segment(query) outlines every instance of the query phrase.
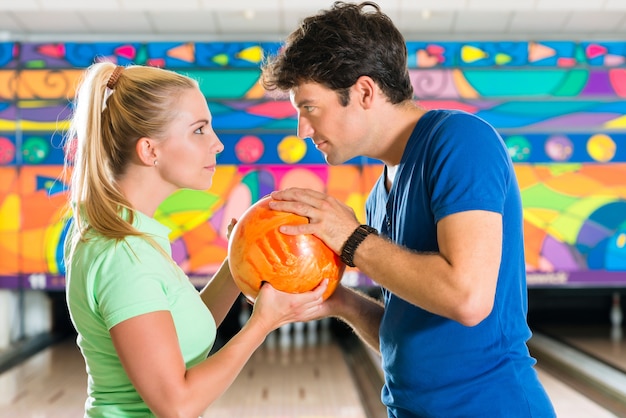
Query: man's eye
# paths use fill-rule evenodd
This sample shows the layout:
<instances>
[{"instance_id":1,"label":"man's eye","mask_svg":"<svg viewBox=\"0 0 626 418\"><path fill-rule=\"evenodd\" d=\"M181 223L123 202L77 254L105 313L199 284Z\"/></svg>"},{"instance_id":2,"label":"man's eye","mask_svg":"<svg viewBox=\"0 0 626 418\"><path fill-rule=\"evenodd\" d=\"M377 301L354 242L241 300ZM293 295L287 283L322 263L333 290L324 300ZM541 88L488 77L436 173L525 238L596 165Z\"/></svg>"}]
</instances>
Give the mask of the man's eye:
<instances>
[{"instance_id":1,"label":"man's eye","mask_svg":"<svg viewBox=\"0 0 626 418\"><path fill-rule=\"evenodd\" d=\"M304 110L309 113L313 111L314 107L315 106L303 106Z\"/></svg>"}]
</instances>

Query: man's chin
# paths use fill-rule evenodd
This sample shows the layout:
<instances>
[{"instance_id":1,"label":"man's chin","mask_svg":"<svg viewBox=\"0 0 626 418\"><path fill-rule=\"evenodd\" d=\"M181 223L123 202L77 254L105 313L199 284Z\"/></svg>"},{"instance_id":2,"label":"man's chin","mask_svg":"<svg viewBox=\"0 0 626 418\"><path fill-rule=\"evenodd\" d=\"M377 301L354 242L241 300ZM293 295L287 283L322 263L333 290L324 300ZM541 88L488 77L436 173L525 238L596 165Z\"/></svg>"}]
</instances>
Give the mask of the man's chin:
<instances>
[{"instance_id":1,"label":"man's chin","mask_svg":"<svg viewBox=\"0 0 626 418\"><path fill-rule=\"evenodd\" d=\"M345 161L334 158L332 156L324 154L324 159L325 159L327 164L332 166L336 166L341 164L345 162Z\"/></svg>"}]
</instances>

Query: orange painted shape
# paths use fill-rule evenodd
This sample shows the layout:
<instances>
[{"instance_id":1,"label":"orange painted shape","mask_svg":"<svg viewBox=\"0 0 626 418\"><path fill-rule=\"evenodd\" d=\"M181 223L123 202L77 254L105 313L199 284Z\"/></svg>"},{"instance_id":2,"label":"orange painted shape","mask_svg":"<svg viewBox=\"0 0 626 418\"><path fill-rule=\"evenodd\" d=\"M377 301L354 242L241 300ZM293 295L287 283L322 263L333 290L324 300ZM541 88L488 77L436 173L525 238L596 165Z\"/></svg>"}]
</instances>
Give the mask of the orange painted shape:
<instances>
[{"instance_id":1,"label":"orange painted shape","mask_svg":"<svg viewBox=\"0 0 626 418\"><path fill-rule=\"evenodd\" d=\"M19 265L17 256L19 247L19 231L0 231L0 276L7 275L15 275L18 273Z\"/></svg>"},{"instance_id":2,"label":"orange painted shape","mask_svg":"<svg viewBox=\"0 0 626 418\"><path fill-rule=\"evenodd\" d=\"M524 221L523 225L524 231L524 242L526 263L536 269L539 267L540 261L539 259L546 235L546 231L539 228L529 222Z\"/></svg>"},{"instance_id":3,"label":"orange painted shape","mask_svg":"<svg viewBox=\"0 0 626 418\"><path fill-rule=\"evenodd\" d=\"M598 189L602 189L602 184L586 176L583 176L576 172L572 173L565 173L547 180L544 182L547 187L558 192L572 196L589 196L597 193Z\"/></svg>"},{"instance_id":4,"label":"orange painted shape","mask_svg":"<svg viewBox=\"0 0 626 418\"><path fill-rule=\"evenodd\" d=\"M534 62L553 57L557 54L555 49L539 43L531 42L529 44L529 49L528 56L529 62Z\"/></svg>"},{"instance_id":5,"label":"orange painted shape","mask_svg":"<svg viewBox=\"0 0 626 418\"><path fill-rule=\"evenodd\" d=\"M195 43L187 43L171 49L167 53L168 56L172 58L179 59L179 60L191 63L195 61Z\"/></svg>"},{"instance_id":6,"label":"orange painted shape","mask_svg":"<svg viewBox=\"0 0 626 418\"><path fill-rule=\"evenodd\" d=\"M189 254L188 262L189 261L188 267L190 272L195 273L206 268L208 266L220 265L227 256L227 251L222 245L209 245L204 246L198 251Z\"/></svg>"}]
</instances>

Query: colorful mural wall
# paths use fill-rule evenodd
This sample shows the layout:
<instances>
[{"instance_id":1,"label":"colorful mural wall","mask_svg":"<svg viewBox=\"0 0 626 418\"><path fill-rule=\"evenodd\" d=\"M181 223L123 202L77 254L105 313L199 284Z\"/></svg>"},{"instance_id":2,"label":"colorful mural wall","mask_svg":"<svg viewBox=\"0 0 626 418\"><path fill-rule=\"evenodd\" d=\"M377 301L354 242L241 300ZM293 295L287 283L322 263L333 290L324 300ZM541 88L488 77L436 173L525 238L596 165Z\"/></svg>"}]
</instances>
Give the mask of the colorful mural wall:
<instances>
[{"instance_id":1,"label":"colorful mural wall","mask_svg":"<svg viewBox=\"0 0 626 418\"><path fill-rule=\"evenodd\" d=\"M65 211L66 187L60 175L63 161L62 141L75 88L85 67L98 60L109 60L124 65L134 63L170 68L198 79L214 116L214 127L227 147L218 160L219 167L210 191L180 191L163 203L155 217L170 227L174 257L198 285L202 285L226 255L225 229L230 217L238 217L248 206L271 190L297 185L324 190L351 205L362 220L365 196L382 169L378 162L360 158L338 167L329 167L308 140L296 137L296 114L287 97L266 94L258 83L260 62L264 54L278 51L278 43L0 43L0 287L60 290L64 288L62 246L67 226ZM559 42L524 42L436 43L408 42L410 69L417 100L426 108L456 108L479 115L494 125L502 134L513 158L523 197L527 268L530 286L626 286L626 72L626 42ZM350 285L372 283L350 268L344 280Z\"/></svg>"}]
</instances>

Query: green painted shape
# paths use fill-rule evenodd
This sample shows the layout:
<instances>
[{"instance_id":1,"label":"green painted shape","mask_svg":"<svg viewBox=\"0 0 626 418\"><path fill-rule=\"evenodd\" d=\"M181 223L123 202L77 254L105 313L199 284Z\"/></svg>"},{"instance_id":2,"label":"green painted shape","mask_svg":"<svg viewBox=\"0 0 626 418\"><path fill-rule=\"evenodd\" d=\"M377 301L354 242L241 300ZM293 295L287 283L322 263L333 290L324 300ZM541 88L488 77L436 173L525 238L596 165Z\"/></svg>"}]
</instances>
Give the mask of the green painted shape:
<instances>
[{"instance_id":1,"label":"green painted shape","mask_svg":"<svg viewBox=\"0 0 626 418\"><path fill-rule=\"evenodd\" d=\"M579 95L586 85L589 77L589 71L582 69L573 69L568 71L560 87L553 92L553 96L564 97L575 97Z\"/></svg>"},{"instance_id":2,"label":"green painted shape","mask_svg":"<svg viewBox=\"0 0 626 418\"><path fill-rule=\"evenodd\" d=\"M575 57L574 55L575 60L579 63L587 63L587 56L583 47L579 42L576 46L575 53Z\"/></svg>"},{"instance_id":3,"label":"green painted shape","mask_svg":"<svg viewBox=\"0 0 626 418\"><path fill-rule=\"evenodd\" d=\"M582 167L582 163L550 163L552 164L540 165L539 164L536 166L543 166L547 167L550 171L552 173L556 176L561 174L575 172L579 171Z\"/></svg>"},{"instance_id":4,"label":"green painted shape","mask_svg":"<svg viewBox=\"0 0 626 418\"><path fill-rule=\"evenodd\" d=\"M565 242L572 245L576 244L578 235L580 230L589 217L593 213L599 208L616 200L614 197L602 196L593 196L579 200L573 204L550 225L559 232Z\"/></svg>"},{"instance_id":5,"label":"green painted shape","mask_svg":"<svg viewBox=\"0 0 626 418\"><path fill-rule=\"evenodd\" d=\"M578 200L578 197L561 194L549 188L544 183L538 183L535 185L527 188L521 191L521 195L524 208L529 209L533 208L548 209L563 212Z\"/></svg>"},{"instance_id":6,"label":"green painted shape","mask_svg":"<svg viewBox=\"0 0 626 418\"><path fill-rule=\"evenodd\" d=\"M576 216L571 214L566 213L561 215L551 223L550 228L558 232L561 239L565 242L571 245L574 245L580 230L584 222L584 219L581 219Z\"/></svg>"},{"instance_id":7,"label":"green painted shape","mask_svg":"<svg viewBox=\"0 0 626 418\"><path fill-rule=\"evenodd\" d=\"M202 92L207 99L240 99L244 98L247 92L258 82L260 74L260 70L256 69L236 70L231 69L227 71L186 70L180 72L197 80Z\"/></svg>"},{"instance_id":8,"label":"green painted shape","mask_svg":"<svg viewBox=\"0 0 626 418\"><path fill-rule=\"evenodd\" d=\"M168 197L159 207L157 211L158 215L164 215L181 212L192 211L206 211L211 209L219 199L216 195L202 191L186 189L180 189Z\"/></svg>"},{"instance_id":9,"label":"green painted shape","mask_svg":"<svg viewBox=\"0 0 626 418\"><path fill-rule=\"evenodd\" d=\"M33 69L36 68L36 69L45 68L46 66L46 62L43 60L33 60L26 62L25 67Z\"/></svg>"},{"instance_id":10,"label":"green painted shape","mask_svg":"<svg viewBox=\"0 0 626 418\"><path fill-rule=\"evenodd\" d=\"M262 129L269 130L282 130L280 131L286 130L290 131L295 135L297 127L297 119L283 119L281 120L274 120L264 125Z\"/></svg>"},{"instance_id":11,"label":"green painted shape","mask_svg":"<svg viewBox=\"0 0 626 418\"><path fill-rule=\"evenodd\" d=\"M252 201L255 202L259 199L260 189L258 177L258 172L253 171L243 176L241 183L245 185L249 189Z\"/></svg>"},{"instance_id":12,"label":"green painted shape","mask_svg":"<svg viewBox=\"0 0 626 418\"><path fill-rule=\"evenodd\" d=\"M506 102L497 106L492 110L499 112L521 116L542 116L546 118L572 113L587 111L592 106L597 105L597 102L585 101L561 101L557 102L547 101L525 101L521 102L518 101L514 102Z\"/></svg>"},{"instance_id":13,"label":"green painted shape","mask_svg":"<svg viewBox=\"0 0 626 418\"><path fill-rule=\"evenodd\" d=\"M213 102L208 103L209 107L210 110L212 115L233 113L233 109L230 107L223 104L224 103L217 102L211 101Z\"/></svg>"},{"instance_id":14,"label":"green painted shape","mask_svg":"<svg viewBox=\"0 0 626 418\"><path fill-rule=\"evenodd\" d=\"M551 95L556 88L561 86L567 74L571 70L545 70L507 71L499 69L497 70L464 70L463 73L468 82L483 98L494 97L521 97L544 96Z\"/></svg>"},{"instance_id":15,"label":"green painted shape","mask_svg":"<svg viewBox=\"0 0 626 418\"><path fill-rule=\"evenodd\" d=\"M568 207L566 211L571 214L585 220L589 218L591 214L598 210L599 208L614 202L618 199L616 197L610 196L594 195L580 199L569 207Z\"/></svg>"},{"instance_id":16,"label":"green painted shape","mask_svg":"<svg viewBox=\"0 0 626 418\"><path fill-rule=\"evenodd\" d=\"M137 64L145 65L147 61L148 57L147 46L143 43L137 50L136 56L134 60Z\"/></svg>"}]
</instances>

